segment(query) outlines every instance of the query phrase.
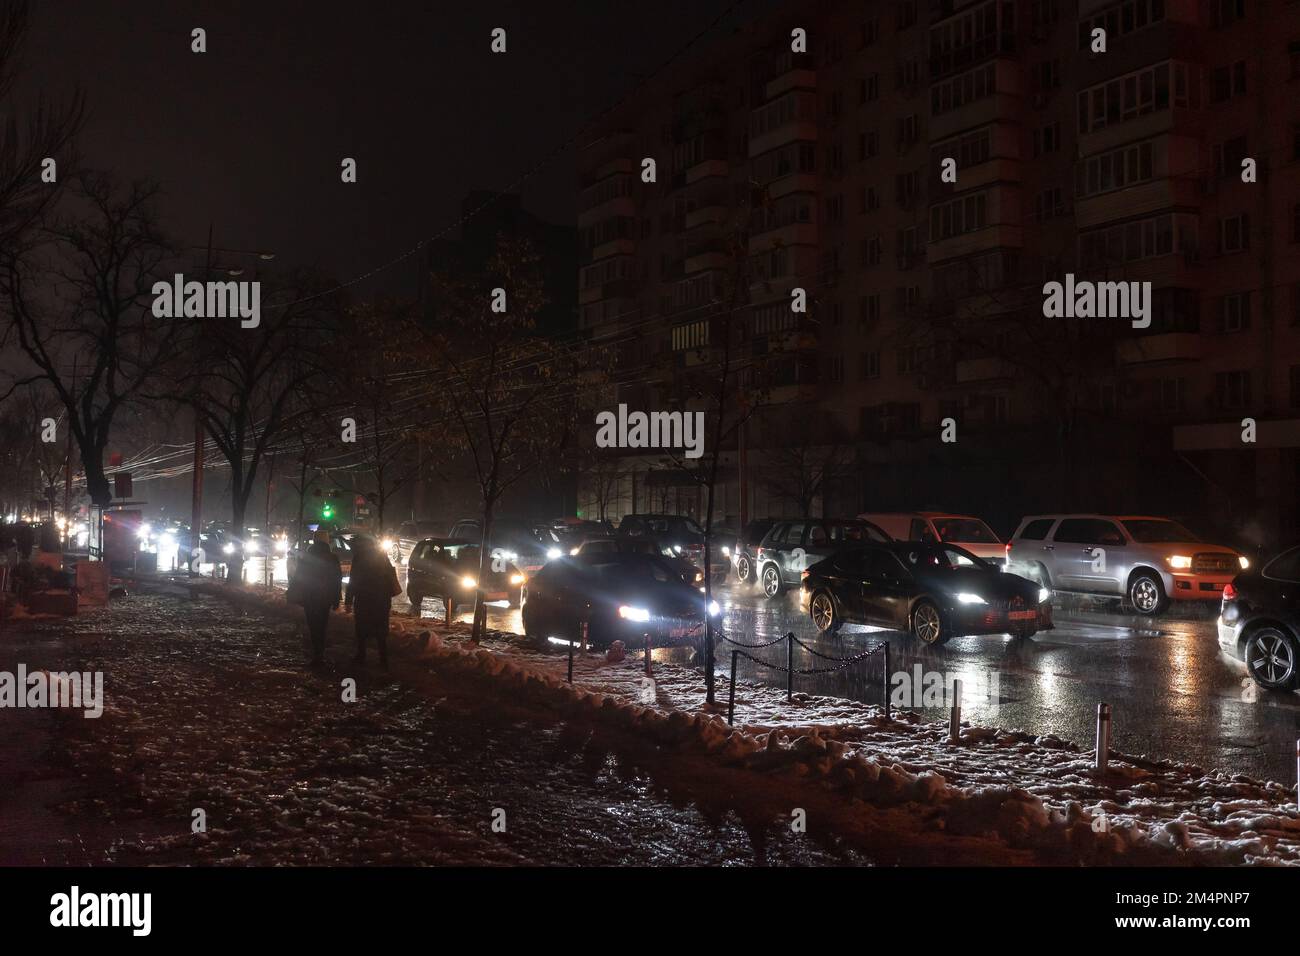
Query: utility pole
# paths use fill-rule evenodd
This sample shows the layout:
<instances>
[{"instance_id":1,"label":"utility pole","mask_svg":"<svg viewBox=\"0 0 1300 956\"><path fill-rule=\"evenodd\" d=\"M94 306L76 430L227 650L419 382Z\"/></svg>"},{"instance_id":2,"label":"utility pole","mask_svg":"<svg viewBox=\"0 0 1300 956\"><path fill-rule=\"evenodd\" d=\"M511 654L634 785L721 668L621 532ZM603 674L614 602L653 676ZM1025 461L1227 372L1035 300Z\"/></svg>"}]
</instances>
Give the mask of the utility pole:
<instances>
[{"instance_id":1,"label":"utility pole","mask_svg":"<svg viewBox=\"0 0 1300 956\"><path fill-rule=\"evenodd\" d=\"M196 406L195 411L195 430L192 484L192 506L190 548L191 557L200 544L201 536L204 454L204 433L201 416ZM206 250L204 279L209 278L211 270L213 239L213 226L210 221Z\"/></svg>"}]
</instances>

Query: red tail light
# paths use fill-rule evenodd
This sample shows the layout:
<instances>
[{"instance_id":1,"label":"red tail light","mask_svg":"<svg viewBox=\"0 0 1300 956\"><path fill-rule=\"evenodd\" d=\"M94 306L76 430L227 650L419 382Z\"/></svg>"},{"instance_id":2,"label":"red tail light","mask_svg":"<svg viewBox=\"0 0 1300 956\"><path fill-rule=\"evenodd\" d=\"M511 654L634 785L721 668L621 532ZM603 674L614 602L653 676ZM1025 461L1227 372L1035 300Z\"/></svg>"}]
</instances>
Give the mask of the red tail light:
<instances>
[{"instance_id":1,"label":"red tail light","mask_svg":"<svg viewBox=\"0 0 1300 956\"><path fill-rule=\"evenodd\" d=\"M1235 600L1238 596L1235 588L1230 582L1223 587L1222 596L1225 601Z\"/></svg>"},{"instance_id":2,"label":"red tail light","mask_svg":"<svg viewBox=\"0 0 1300 956\"><path fill-rule=\"evenodd\" d=\"M1005 556L1008 560L1012 549L1012 542L1007 542L1005 546Z\"/></svg>"}]
</instances>

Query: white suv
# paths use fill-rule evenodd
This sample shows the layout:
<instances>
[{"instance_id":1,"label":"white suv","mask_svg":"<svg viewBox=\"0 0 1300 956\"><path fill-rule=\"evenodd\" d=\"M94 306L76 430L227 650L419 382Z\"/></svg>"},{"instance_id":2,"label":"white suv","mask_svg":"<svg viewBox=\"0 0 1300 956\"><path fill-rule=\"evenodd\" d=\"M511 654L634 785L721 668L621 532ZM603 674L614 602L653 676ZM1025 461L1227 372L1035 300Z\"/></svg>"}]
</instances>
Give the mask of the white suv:
<instances>
[{"instance_id":1,"label":"white suv","mask_svg":"<svg viewBox=\"0 0 1300 956\"><path fill-rule=\"evenodd\" d=\"M997 566L1001 566L1005 558L1004 542L980 518L970 516L940 512L911 512L907 513L865 513L858 515L859 519L870 521L883 529L895 539L901 541L941 542L958 546Z\"/></svg>"}]
</instances>

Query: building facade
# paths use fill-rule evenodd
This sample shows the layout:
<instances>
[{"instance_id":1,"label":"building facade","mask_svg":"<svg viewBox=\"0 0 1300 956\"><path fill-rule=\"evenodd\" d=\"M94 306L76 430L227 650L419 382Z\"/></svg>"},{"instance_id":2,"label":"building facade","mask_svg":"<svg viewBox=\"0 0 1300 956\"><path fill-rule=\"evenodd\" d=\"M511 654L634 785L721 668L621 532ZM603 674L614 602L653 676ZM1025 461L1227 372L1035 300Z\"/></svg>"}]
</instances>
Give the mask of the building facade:
<instances>
[{"instance_id":1,"label":"building facade","mask_svg":"<svg viewBox=\"0 0 1300 956\"><path fill-rule=\"evenodd\" d=\"M648 85L609 120L581 156L579 322L588 337L618 350L616 388L601 399L647 409L702 407L725 357L745 423L725 435L714 520L806 508L811 484L819 512L936 508L978 513L1008 533L1021 514L1057 509L1165 513L1247 545L1272 546L1300 535L1296 506L1300 453L1300 4L1246 0L1125 0L796 3L705 49ZM699 486L652 454L610 455L618 478L583 506L612 516L653 507L702 515ZM1043 285L1069 275L1078 280L1151 283L1150 325L1139 329L1122 318L1046 318ZM808 312L791 310L791 292L806 289ZM655 182L642 175L646 158L655 160Z\"/></svg>"}]
</instances>

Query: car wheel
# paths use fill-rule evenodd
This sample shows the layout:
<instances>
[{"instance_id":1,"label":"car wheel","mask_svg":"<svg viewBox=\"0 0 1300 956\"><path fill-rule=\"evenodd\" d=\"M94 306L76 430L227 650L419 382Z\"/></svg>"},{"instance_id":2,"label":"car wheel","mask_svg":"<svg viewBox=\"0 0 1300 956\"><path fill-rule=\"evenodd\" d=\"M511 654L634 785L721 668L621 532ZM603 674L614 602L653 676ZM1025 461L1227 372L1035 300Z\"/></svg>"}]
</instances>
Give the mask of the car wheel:
<instances>
[{"instance_id":1,"label":"car wheel","mask_svg":"<svg viewBox=\"0 0 1300 956\"><path fill-rule=\"evenodd\" d=\"M1268 626L1252 631L1245 645L1245 660L1248 673L1255 682L1262 687L1274 690L1293 690L1297 684L1297 648L1292 639L1278 628Z\"/></svg>"},{"instance_id":2,"label":"car wheel","mask_svg":"<svg viewBox=\"0 0 1300 956\"><path fill-rule=\"evenodd\" d=\"M750 583L752 568L749 560L746 556L742 556L737 559L736 569L737 577L740 583L745 584Z\"/></svg>"},{"instance_id":3,"label":"car wheel","mask_svg":"<svg viewBox=\"0 0 1300 956\"><path fill-rule=\"evenodd\" d=\"M1130 581L1128 591L1129 602L1138 613L1148 616L1156 615L1164 609L1166 602L1166 597L1160 578L1153 573L1144 571L1135 575Z\"/></svg>"},{"instance_id":4,"label":"car wheel","mask_svg":"<svg viewBox=\"0 0 1300 956\"><path fill-rule=\"evenodd\" d=\"M819 591L813 597L810 603L810 615L819 632L826 634L834 634L839 630L843 622L841 618L836 611L833 599L827 591Z\"/></svg>"},{"instance_id":5,"label":"car wheel","mask_svg":"<svg viewBox=\"0 0 1300 956\"><path fill-rule=\"evenodd\" d=\"M417 593L408 592L408 601L410 602L412 615L419 618L424 596Z\"/></svg>"},{"instance_id":6,"label":"car wheel","mask_svg":"<svg viewBox=\"0 0 1300 956\"><path fill-rule=\"evenodd\" d=\"M764 593L769 598L774 598L782 592L783 588L783 584L778 568L774 565L768 565L763 569L762 576L762 585Z\"/></svg>"},{"instance_id":7,"label":"car wheel","mask_svg":"<svg viewBox=\"0 0 1300 956\"><path fill-rule=\"evenodd\" d=\"M912 614L911 630L914 637L928 645L936 646L946 643L949 636L943 624L942 617L938 607L932 602L928 600L921 600L914 608Z\"/></svg>"}]
</instances>

